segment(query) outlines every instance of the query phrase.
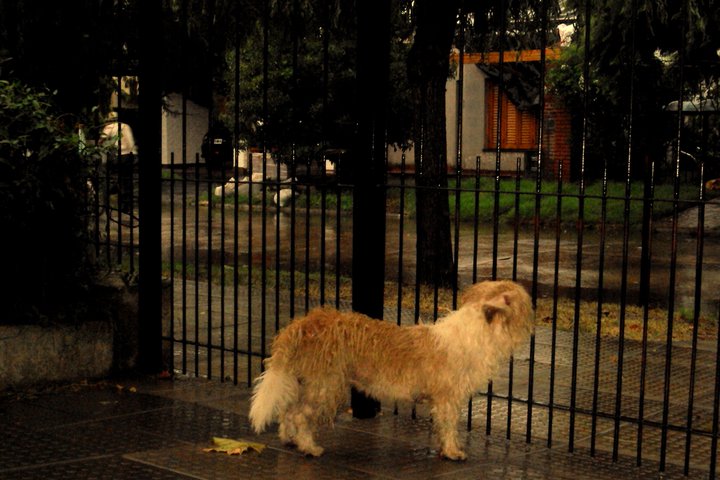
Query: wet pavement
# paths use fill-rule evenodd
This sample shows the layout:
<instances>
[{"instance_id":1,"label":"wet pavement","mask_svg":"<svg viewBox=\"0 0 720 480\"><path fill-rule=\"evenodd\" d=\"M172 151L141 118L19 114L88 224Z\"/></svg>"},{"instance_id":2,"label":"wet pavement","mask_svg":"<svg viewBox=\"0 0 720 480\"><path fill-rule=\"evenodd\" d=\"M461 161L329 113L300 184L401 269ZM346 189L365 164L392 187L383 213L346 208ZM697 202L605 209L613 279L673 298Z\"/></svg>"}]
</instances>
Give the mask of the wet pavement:
<instances>
[{"instance_id":1,"label":"wet pavement","mask_svg":"<svg viewBox=\"0 0 720 480\"><path fill-rule=\"evenodd\" d=\"M239 384L179 375L172 379L141 377L114 377L95 383L58 386L39 392L0 393L0 479L109 478L283 479L364 478L544 479L709 478L713 445L717 456L717 435L712 433L718 407L715 400L717 349L713 341L694 348L682 342L673 345L672 366L666 371L664 343L626 341L622 347L623 359L618 359L619 347L617 339L604 339L596 345L594 336L580 335L576 350L571 332L554 332L548 327L538 326L533 344L517 350L512 368L499 372L494 381L492 402L483 391L473 398L470 431L466 409L458 426L469 460L457 463L439 459L427 405L419 404L414 419L411 405L384 405L383 413L373 420L356 420L343 408L333 428L322 429L318 441L327 451L320 459L307 458L278 443L275 426L260 436L251 432L247 418L250 390L244 381L243 358L240 363ZM250 451L237 456L206 452L215 437L257 442L267 446L261 453ZM639 432L636 418L643 418L643 430ZM641 466L637 461L638 447L642 451ZM693 397L688 411L688 391Z\"/></svg>"},{"instance_id":2,"label":"wet pavement","mask_svg":"<svg viewBox=\"0 0 720 480\"><path fill-rule=\"evenodd\" d=\"M686 342L673 342L671 364L665 343L605 340L597 344L594 336L581 335L573 347L572 332L552 332L548 326L538 327L532 354L529 347L517 352L511 373L499 375L494 384L492 405L482 393L473 400L472 429L466 430L467 412L459 425L469 458L467 462L455 463L438 459L430 420L420 405L416 419L406 405L396 414L389 408L374 420L358 420L343 411L333 428L322 431L320 442L327 454L318 459L309 459L279 444L274 428L259 437L250 431L247 413L250 392L243 379L258 374L258 358L253 365L240 358L239 372L234 373L241 385L181 376L173 380L113 378L99 385L64 387L33 396L0 396L0 478L514 478L542 479L717 478L709 474L711 462L717 457L716 390L718 355L716 341L701 342L696 349ZM233 359L225 349L240 332L239 345L259 345L261 323L240 318L238 324L214 324L209 331L203 324L196 339L192 333L204 312L189 313L187 317L176 316L177 335L189 333L190 344L176 346L175 357L185 348L189 370L229 379ZM218 222L220 213L212 213L213 225L211 236L202 222L173 237L179 258L181 250L193 262L193 255L233 254L233 242L223 243L223 229L234 224ZM709 309L716 306L719 257L720 203L708 203L706 211L706 255L702 258ZM246 237L241 236L240 255L261 255L270 267L290 231L287 223L275 223L276 217L268 217L267 236L262 238L263 225L252 224L253 248L247 248ZM236 457L202 450L211 446L214 436L260 442L268 446L262 453L250 452ZM679 218L678 229L684 246L678 263L694 276L693 214ZM325 251L330 265L349 256L328 221L321 240L326 246L342 245L335 253L331 247ZM576 248L570 235L565 243L569 256L562 263L561 283L572 286ZM198 288L199 297L190 299L217 311L219 289ZM301 229L295 232L299 252L308 245L315 256L321 243ZM521 248L520 268L528 268L529 244ZM544 257L554 250L554 238L541 244ZM660 222L656 226L658 235L667 235L672 225ZM543 266L541 281L552 278L552 263ZM499 255L500 276L504 276L506 254ZM588 258L582 260L587 273L595 269ZM224 348L205 349L205 339ZM659 261L652 265L655 273L665 268ZM605 245L614 255L620 250L617 245ZM692 291L692 280L677 281ZM195 284L174 286L192 292ZM667 251L657 252L658 260L667 259ZM173 228L164 223L164 239ZM228 295L226 299L247 298L246 295ZM269 320L275 313L272 308L264 312ZM278 222L287 222L287 215L277 217ZM502 249L513 243L502 239ZM642 451L642 462L638 465L637 452ZM284 310L277 316L287 321ZM342 231L352 231L344 222Z\"/></svg>"},{"instance_id":3,"label":"wet pavement","mask_svg":"<svg viewBox=\"0 0 720 480\"><path fill-rule=\"evenodd\" d=\"M333 429L324 430L320 437L327 453L319 459L307 458L279 444L274 431L258 436L250 431L246 416L249 394L246 387L197 379L157 380L146 378L118 378L95 384L58 387L34 395L4 396L0 401L0 479L79 479L83 478L134 479L341 479L368 478L545 479L707 478L707 471L692 469L686 478L679 466L670 463L661 475L656 462L646 462L639 468L632 457L621 455L615 462L607 452L597 451L593 457L584 447L569 453L561 438L552 449L538 439L526 444L524 434L514 434L508 439L501 431L486 436L484 422L469 431L459 426L469 459L458 463L440 459L434 446L430 420L420 408L416 420L406 412L386 412L374 419L358 420L345 413L341 414ZM260 453L251 451L238 455L205 452L212 444L213 436L264 443L267 447Z\"/></svg>"}]
</instances>

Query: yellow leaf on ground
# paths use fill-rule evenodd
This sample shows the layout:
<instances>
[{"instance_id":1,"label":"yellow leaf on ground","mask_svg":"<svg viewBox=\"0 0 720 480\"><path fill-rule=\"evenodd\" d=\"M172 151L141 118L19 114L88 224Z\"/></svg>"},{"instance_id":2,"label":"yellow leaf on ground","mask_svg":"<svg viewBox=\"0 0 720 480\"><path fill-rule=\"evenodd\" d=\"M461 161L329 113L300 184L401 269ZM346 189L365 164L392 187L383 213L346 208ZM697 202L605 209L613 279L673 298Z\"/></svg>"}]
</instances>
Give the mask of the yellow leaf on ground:
<instances>
[{"instance_id":1,"label":"yellow leaf on ground","mask_svg":"<svg viewBox=\"0 0 720 480\"><path fill-rule=\"evenodd\" d=\"M203 449L204 452L217 452L226 453L229 455L240 455L249 450L254 450L260 454L265 447L265 445L258 443L250 442L242 440L237 440L218 437L213 437L213 442L215 446L213 447Z\"/></svg>"}]
</instances>

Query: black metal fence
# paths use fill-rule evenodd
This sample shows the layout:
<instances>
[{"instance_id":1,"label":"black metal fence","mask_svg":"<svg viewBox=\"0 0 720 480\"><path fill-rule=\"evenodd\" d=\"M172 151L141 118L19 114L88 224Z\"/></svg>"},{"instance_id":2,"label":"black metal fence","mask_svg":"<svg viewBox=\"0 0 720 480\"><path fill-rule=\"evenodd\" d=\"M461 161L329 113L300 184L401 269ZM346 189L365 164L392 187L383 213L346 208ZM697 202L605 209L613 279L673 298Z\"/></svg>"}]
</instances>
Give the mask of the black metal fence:
<instances>
[{"instance_id":1,"label":"black metal fence","mask_svg":"<svg viewBox=\"0 0 720 480\"><path fill-rule=\"evenodd\" d=\"M379 191L385 196L384 256L359 260L379 263L384 270L383 320L406 324L433 320L457 305L458 291L479 279L512 278L527 286L536 307L537 334L487 388L473 397L467 413L467 428L484 428L489 435L524 436L528 442L611 457L633 456L639 464L656 464L660 471L676 469L689 476L716 476L720 377L718 305L720 206L712 197L712 175L717 175L717 120L709 83L700 88L689 50L665 66L674 80L674 103L654 107L666 117L666 133L647 134L648 124L658 127L641 83L645 58L629 63L615 81L623 125L603 125L607 96L590 79L605 80L590 59L597 38L588 25L603 23L590 7L555 20L545 11L538 21L543 32L555 32L559 22L576 24L575 40L560 45L553 34L543 35L538 47L510 51L507 42L497 41L495 51L470 51L472 42L456 41L455 70L447 82L448 161L441 187L449 203L453 286L418 280L418 264L427 260L418 249L416 216L419 166L424 153L387 146ZM295 141L289 149L276 149L269 134L260 133L255 149L239 145L243 107L236 94L229 156L213 165L210 151L190 142L192 128L186 96L182 96L180 139L174 146L166 140L161 185L162 270L171 307L165 313L164 340L172 344L172 368L178 373L249 385L260 370L275 331L318 304L351 309L365 279L353 274L353 248L374 232L354 228L358 170L364 164L353 157L353 147L338 150L323 142L312 154ZM127 212L120 211L112 181L115 170L99 168L94 199L97 256L134 276L140 250L138 230L143 228L143 199L132 201ZM259 65L261 109L270 118L272 11L262 16ZM318 44L321 109L335 108L329 99L333 39L325 28ZM558 102L563 79L548 78L579 57L579 96ZM537 96L535 105L525 108L509 92L516 87L512 75L519 76ZM624 59L629 49L640 49L632 39L642 22L633 22L628 37L604 58ZM245 88L240 49L235 48L234 92ZM460 16L457 39L468 37L467 16ZM300 39L292 37L290 56L296 62ZM530 139L507 140L523 127ZM634 1L623 8L640 17ZM562 49L575 49L578 57L564 56ZM330 128L321 120L319 137ZM655 137L666 145L647 145ZM299 80L291 76L289 90Z\"/></svg>"}]
</instances>

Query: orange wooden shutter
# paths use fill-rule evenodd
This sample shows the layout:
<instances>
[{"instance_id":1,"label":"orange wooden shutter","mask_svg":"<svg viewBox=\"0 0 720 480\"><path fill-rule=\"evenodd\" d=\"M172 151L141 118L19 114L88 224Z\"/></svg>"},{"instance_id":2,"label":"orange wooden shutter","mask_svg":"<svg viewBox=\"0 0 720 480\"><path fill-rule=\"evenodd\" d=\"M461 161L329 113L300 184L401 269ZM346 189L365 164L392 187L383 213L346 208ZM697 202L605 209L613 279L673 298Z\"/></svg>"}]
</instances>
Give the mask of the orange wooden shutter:
<instances>
[{"instance_id":1,"label":"orange wooden shutter","mask_svg":"<svg viewBox=\"0 0 720 480\"><path fill-rule=\"evenodd\" d=\"M511 102L506 94L500 94L498 85L488 79L486 83L486 148L492 149L496 148L498 104L498 99L501 103L501 130L500 135L501 141L500 148L511 150L531 150L537 148L537 120L535 114L531 111L521 111Z\"/></svg>"}]
</instances>

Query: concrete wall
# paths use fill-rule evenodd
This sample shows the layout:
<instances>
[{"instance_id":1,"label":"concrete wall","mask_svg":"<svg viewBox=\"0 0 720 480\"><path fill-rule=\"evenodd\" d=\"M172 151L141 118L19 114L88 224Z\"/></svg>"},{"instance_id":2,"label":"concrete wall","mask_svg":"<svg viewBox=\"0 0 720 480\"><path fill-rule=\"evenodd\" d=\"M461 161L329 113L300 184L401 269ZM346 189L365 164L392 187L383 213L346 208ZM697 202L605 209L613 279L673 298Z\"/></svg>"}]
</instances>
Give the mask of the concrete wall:
<instances>
[{"instance_id":1,"label":"concrete wall","mask_svg":"<svg viewBox=\"0 0 720 480\"><path fill-rule=\"evenodd\" d=\"M112 326L107 322L88 322L78 326L62 326L46 327L30 325L26 326L0 326L0 391L12 387L18 387L40 383L68 381L87 378L100 378L110 373L113 363L113 337Z\"/></svg>"},{"instance_id":2,"label":"concrete wall","mask_svg":"<svg viewBox=\"0 0 720 480\"><path fill-rule=\"evenodd\" d=\"M136 367L138 352L138 296L136 288L126 286L119 276L107 276L93 286L88 306L91 317L74 325L0 325L0 392L9 388L18 388L40 384L102 378L114 373L130 371ZM169 285L163 284L163 333L169 336L170 322L170 302ZM172 345L165 343L163 347L163 359L167 368L172 363Z\"/></svg>"}]
</instances>

